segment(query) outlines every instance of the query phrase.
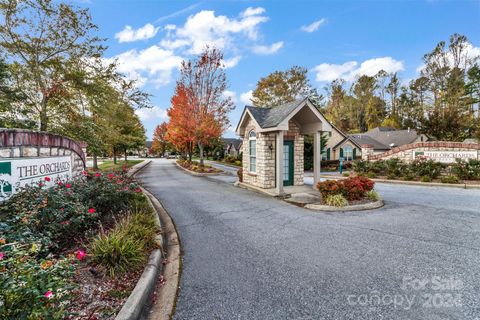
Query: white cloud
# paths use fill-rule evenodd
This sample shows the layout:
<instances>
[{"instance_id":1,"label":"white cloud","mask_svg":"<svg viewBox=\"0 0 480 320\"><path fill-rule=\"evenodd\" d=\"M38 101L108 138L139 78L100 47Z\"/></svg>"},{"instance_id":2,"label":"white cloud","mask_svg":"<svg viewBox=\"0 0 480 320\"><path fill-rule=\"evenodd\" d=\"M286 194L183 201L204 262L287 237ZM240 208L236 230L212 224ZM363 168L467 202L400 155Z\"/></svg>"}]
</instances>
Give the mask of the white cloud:
<instances>
[{"instance_id":1,"label":"white cloud","mask_svg":"<svg viewBox=\"0 0 480 320\"><path fill-rule=\"evenodd\" d=\"M241 59L241 56L235 56L229 59L225 59L223 62L226 69L234 67L238 64Z\"/></svg>"},{"instance_id":2,"label":"white cloud","mask_svg":"<svg viewBox=\"0 0 480 320\"><path fill-rule=\"evenodd\" d=\"M160 28L153 25L149 23L140 28L135 30L127 24L123 30L115 34L115 38L121 43L126 42L132 42L140 40L146 40L151 38L155 36Z\"/></svg>"},{"instance_id":3,"label":"white cloud","mask_svg":"<svg viewBox=\"0 0 480 320\"><path fill-rule=\"evenodd\" d=\"M301 28L302 31L306 32L311 33L319 29L320 26L325 24L327 21L327 19L323 18L321 19L316 21L308 25L303 25Z\"/></svg>"},{"instance_id":4,"label":"white cloud","mask_svg":"<svg viewBox=\"0 0 480 320\"><path fill-rule=\"evenodd\" d=\"M223 92L223 96L228 97L230 97L233 103L236 103L237 101L236 92L228 90L226 90Z\"/></svg>"},{"instance_id":5,"label":"white cloud","mask_svg":"<svg viewBox=\"0 0 480 320\"><path fill-rule=\"evenodd\" d=\"M381 58L376 58L367 60L358 65L358 61L351 61L341 64L331 64L323 63L313 68L313 71L316 72L316 80L320 82L325 81L332 81L336 79L343 79L347 81L351 81L355 79L355 77L363 75L372 76L376 75L381 70L391 73L404 70L403 62L394 59L390 57L383 57Z\"/></svg>"},{"instance_id":6,"label":"white cloud","mask_svg":"<svg viewBox=\"0 0 480 320\"><path fill-rule=\"evenodd\" d=\"M283 47L283 41L281 41L274 43L270 46L266 45L262 45L254 46L253 48L253 52L260 55L271 55L276 53L280 49Z\"/></svg>"},{"instance_id":7,"label":"white cloud","mask_svg":"<svg viewBox=\"0 0 480 320\"><path fill-rule=\"evenodd\" d=\"M252 101L251 100L253 97L253 92L254 91L250 90L246 92L245 92L240 95L240 100L243 104L248 105L252 105Z\"/></svg>"},{"instance_id":8,"label":"white cloud","mask_svg":"<svg viewBox=\"0 0 480 320\"><path fill-rule=\"evenodd\" d=\"M215 15L215 11L203 10L193 15L189 16L184 25L180 27L171 25L168 26L166 38L161 41L161 46L167 49L176 49L182 47L186 47L189 54L199 54L205 47L205 45L210 45L222 50L229 49L234 47L234 40L239 36L244 36L248 39L253 41L257 39L259 25L267 21L269 18L263 15L265 9L260 8L248 8L240 14L239 18L232 18L222 15Z\"/></svg>"},{"instance_id":9,"label":"white cloud","mask_svg":"<svg viewBox=\"0 0 480 320\"><path fill-rule=\"evenodd\" d=\"M358 63L354 61L350 61L340 65L334 64L323 63L317 66L313 69L316 73L316 80L320 82L323 81L332 81L339 78L342 78L342 76L350 72L356 67Z\"/></svg>"},{"instance_id":10,"label":"white cloud","mask_svg":"<svg viewBox=\"0 0 480 320\"><path fill-rule=\"evenodd\" d=\"M170 83L173 70L179 67L183 59L179 56L175 55L173 51L163 49L155 45L139 51L135 49L124 52L114 57L118 62L118 70L131 78L142 77L146 82L147 79L158 86Z\"/></svg>"},{"instance_id":11,"label":"white cloud","mask_svg":"<svg viewBox=\"0 0 480 320\"><path fill-rule=\"evenodd\" d=\"M142 121L158 119L165 120L168 118L167 110L162 108L155 106L152 108L148 108L139 109L135 110L135 112Z\"/></svg>"}]
</instances>

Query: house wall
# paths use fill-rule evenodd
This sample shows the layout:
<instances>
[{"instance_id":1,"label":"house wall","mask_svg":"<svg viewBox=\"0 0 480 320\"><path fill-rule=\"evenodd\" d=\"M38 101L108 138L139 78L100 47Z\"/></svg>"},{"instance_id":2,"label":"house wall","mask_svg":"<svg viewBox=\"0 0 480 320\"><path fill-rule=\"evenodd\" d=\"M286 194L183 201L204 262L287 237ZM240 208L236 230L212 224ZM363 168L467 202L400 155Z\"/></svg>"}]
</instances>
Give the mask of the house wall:
<instances>
[{"instance_id":1,"label":"house wall","mask_svg":"<svg viewBox=\"0 0 480 320\"><path fill-rule=\"evenodd\" d=\"M243 140L242 149L243 154L242 158L243 168L243 182L249 184L262 188L275 188L275 142L276 138L275 133L264 133L256 132L257 139L256 140L256 172L250 172L249 132L256 129L255 125L252 119L249 119L245 127L245 135ZM268 149L270 144L274 146L273 150Z\"/></svg>"},{"instance_id":2,"label":"house wall","mask_svg":"<svg viewBox=\"0 0 480 320\"><path fill-rule=\"evenodd\" d=\"M332 126L331 136L328 137L328 140L326 145L326 149L330 148L330 160L337 160L339 157L339 150L333 150L333 147L343 140L344 136L341 134L339 132L336 128Z\"/></svg>"},{"instance_id":3,"label":"house wall","mask_svg":"<svg viewBox=\"0 0 480 320\"><path fill-rule=\"evenodd\" d=\"M346 148L344 147L349 146L353 149L351 150L356 149L355 154L356 157L360 157L362 154L362 150L348 140L346 140L346 141L337 147L334 154L335 154L335 158L332 158L331 156L331 160L338 160L340 157L340 149L342 148Z\"/></svg>"},{"instance_id":4,"label":"house wall","mask_svg":"<svg viewBox=\"0 0 480 320\"><path fill-rule=\"evenodd\" d=\"M249 184L262 188L275 188L275 165L276 143L276 133L266 133L256 132L256 172L250 172L249 135L250 131L256 129L254 122L249 118L245 127L245 136L243 140L242 149L243 155L242 159L243 167L243 182ZM284 140L294 140L294 185L303 185L304 173L304 137L300 133L300 128L294 121L290 121L289 126L290 130L284 133ZM268 148L271 144L273 149Z\"/></svg>"}]
</instances>

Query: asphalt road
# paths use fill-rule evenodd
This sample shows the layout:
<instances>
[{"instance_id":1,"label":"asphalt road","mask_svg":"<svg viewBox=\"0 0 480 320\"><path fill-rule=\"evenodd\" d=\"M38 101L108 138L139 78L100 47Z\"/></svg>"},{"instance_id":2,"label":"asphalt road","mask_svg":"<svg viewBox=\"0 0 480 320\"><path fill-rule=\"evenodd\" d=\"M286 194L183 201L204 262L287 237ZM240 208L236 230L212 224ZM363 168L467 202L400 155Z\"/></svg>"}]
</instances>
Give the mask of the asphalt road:
<instances>
[{"instance_id":1,"label":"asphalt road","mask_svg":"<svg viewBox=\"0 0 480 320\"><path fill-rule=\"evenodd\" d=\"M178 229L183 251L183 269L175 319L480 319L480 191L449 188L436 188L380 184L376 187L385 200L385 207L372 211L337 213L313 212L233 186L234 176L194 177L177 168L169 160L155 160L138 175L145 187L155 194L171 215Z\"/></svg>"}]
</instances>

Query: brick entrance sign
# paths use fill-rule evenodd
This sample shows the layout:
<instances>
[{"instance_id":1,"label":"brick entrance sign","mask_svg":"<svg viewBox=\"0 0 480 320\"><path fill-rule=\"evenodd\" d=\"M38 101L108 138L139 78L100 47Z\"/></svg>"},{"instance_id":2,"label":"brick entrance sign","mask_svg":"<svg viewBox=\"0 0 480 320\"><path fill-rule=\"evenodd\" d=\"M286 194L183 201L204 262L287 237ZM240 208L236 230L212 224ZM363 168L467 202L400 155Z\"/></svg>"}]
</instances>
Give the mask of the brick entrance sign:
<instances>
[{"instance_id":1,"label":"brick entrance sign","mask_svg":"<svg viewBox=\"0 0 480 320\"><path fill-rule=\"evenodd\" d=\"M69 138L58 135L48 133L17 129L0 129L0 201L7 199L20 188L26 185L40 181L44 181L45 185L53 184L54 180L58 178L63 179L79 176L85 168L86 162L85 155L82 149L83 145Z\"/></svg>"},{"instance_id":2,"label":"brick entrance sign","mask_svg":"<svg viewBox=\"0 0 480 320\"><path fill-rule=\"evenodd\" d=\"M409 144L394 148L384 153L375 155L367 155L366 159L373 161L392 158L399 158L407 162L411 162L416 158L421 156L438 162L447 163L453 163L457 159L467 160L470 159L480 159L480 144L474 143L448 142L440 141L434 141L430 142L420 142Z\"/></svg>"}]
</instances>

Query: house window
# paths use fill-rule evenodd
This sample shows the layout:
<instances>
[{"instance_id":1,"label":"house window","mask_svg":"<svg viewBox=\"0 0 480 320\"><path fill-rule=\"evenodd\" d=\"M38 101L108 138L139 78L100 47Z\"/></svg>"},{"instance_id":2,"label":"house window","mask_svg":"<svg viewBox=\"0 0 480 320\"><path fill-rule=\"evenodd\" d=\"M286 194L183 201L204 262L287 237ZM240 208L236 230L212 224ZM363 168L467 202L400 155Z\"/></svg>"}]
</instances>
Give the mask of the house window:
<instances>
[{"instance_id":1,"label":"house window","mask_svg":"<svg viewBox=\"0 0 480 320\"><path fill-rule=\"evenodd\" d=\"M352 147L347 145L343 149L343 156L345 161L353 160L353 151Z\"/></svg>"},{"instance_id":2,"label":"house window","mask_svg":"<svg viewBox=\"0 0 480 320\"><path fill-rule=\"evenodd\" d=\"M252 130L249 134L249 171L252 172L256 172L256 133L253 131Z\"/></svg>"},{"instance_id":3,"label":"house window","mask_svg":"<svg viewBox=\"0 0 480 320\"><path fill-rule=\"evenodd\" d=\"M327 148L324 148L321 155L321 160L328 160L327 155Z\"/></svg>"}]
</instances>

